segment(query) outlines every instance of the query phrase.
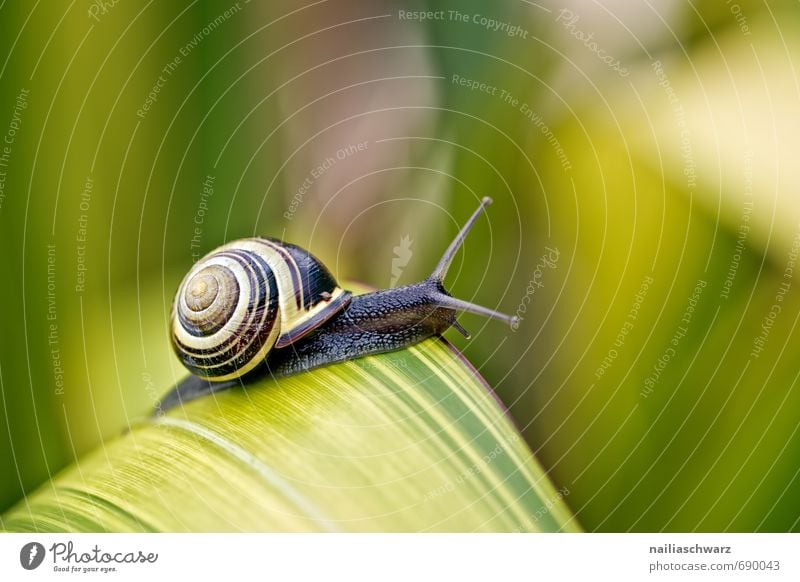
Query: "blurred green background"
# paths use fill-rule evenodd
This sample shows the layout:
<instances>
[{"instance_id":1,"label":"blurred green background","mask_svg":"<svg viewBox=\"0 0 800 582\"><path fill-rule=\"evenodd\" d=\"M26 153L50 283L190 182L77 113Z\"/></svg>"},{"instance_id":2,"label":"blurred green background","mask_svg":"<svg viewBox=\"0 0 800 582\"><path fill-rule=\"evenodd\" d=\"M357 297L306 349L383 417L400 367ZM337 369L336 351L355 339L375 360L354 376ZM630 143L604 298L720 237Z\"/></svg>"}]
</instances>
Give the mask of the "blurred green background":
<instances>
[{"instance_id":1,"label":"blurred green background","mask_svg":"<svg viewBox=\"0 0 800 582\"><path fill-rule=\"evenodd\" d=\"M474 338L447 334L493 385L530 444L586 531L800 531L799 336L800 169L796 160L800 130L800 79L793 58L800 53L800 11L796 2L533 2L407 2L379 1L135 3L134 2L0 3L0 255L5 274L0 293L0 512L82 454L148 412L155 400L184 375L169 350L166 328L173 291L194 260L227 240L258 234L283 238L315 252L340 279L384 288L424 278L483 194L496 200L479 224L447 281L454 295L524 317L517 332L468 314L460 318Z\"/></svg>"}]
</instances>

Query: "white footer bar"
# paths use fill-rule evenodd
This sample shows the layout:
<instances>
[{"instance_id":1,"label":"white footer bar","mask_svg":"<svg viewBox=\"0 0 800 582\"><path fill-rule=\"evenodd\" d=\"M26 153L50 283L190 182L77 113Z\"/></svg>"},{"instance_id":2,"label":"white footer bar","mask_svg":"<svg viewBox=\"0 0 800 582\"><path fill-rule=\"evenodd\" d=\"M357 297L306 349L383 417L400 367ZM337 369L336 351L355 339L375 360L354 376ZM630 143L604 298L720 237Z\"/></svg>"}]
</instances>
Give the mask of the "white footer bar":
<instances>
[{"instance_id":1,"label":"white footer bar","mask_svg":"<svg viewBox=\"0 0 800 582\"><path fill-rule=\"evenodd\" d=\"M186 580L189 575L204 580L223 578L224 582L253 579L274 580L412 581L571 580L659 581L678 580L800 580L800 534L51 534L0 534L0 580Z\"/></svg>"}]
</instances>

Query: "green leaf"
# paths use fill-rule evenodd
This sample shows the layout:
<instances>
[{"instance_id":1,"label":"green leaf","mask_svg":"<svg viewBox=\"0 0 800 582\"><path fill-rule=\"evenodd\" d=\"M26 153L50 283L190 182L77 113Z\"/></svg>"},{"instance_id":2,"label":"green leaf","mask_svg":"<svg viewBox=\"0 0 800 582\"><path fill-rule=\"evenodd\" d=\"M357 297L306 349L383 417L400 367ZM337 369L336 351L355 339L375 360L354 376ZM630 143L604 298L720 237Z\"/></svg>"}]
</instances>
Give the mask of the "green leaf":
<instances>
[{"instance_id":1,"label":"green leaf","mask_svg":"<svg viewBox=\"0 0 800 582\"><path fill-rule=\"evenodd\" d=\"M450 531L575 531L578 527L562 499L570 491L553 487L505 412L477 372L443 341L431 340L406 350L362 359L279 380L265 379L245 389L234 389L197 400L161 416L145 419L62 473L3 516L2 526L9 531Z\"/></svg>"}]
</instances>

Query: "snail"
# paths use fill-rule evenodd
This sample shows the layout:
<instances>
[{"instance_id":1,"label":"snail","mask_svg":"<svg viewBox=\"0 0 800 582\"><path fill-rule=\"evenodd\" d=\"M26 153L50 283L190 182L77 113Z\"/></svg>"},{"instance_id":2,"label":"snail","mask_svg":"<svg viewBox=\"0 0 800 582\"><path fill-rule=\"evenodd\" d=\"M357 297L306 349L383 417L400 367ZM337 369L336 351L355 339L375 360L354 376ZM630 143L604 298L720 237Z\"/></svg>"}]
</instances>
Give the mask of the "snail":
<instances>
[{"instance_id":1,"label":"snail","mask_svg":"<svg viewBox=\"0 0 800 582\"><path fill-rule=\"evenodd\" d=\"M218 248L198 261L180 283L171 313L171 339L175 353L191 375L179 383L162 401L156 410L162 412L180 403L242 383L251 377L269 374L275 377L286 376L326 365L407 347L453 327L469 339L469 334L456 320L456 312L470 312L505 321L513 327L519 319L452 297L445 289L443 280L458 250L481 213L492 201L486 196L450 245L429 277L418 283L354 296L340 287L328 269L314 256L300 247L274 239L250 238L233 241Z\"/></svg>"}]
</instances>

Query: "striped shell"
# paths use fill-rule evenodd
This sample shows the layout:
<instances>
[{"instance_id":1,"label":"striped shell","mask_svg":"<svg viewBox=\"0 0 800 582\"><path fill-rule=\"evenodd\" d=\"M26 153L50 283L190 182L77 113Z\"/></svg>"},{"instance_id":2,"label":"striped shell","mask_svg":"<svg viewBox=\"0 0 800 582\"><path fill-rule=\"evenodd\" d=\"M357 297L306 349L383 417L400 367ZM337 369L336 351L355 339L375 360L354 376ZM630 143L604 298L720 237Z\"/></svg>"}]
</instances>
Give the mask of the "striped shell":
<instances>
[{"instance_id":1,"label":"striped shell","mask_svg":"<svg viewBox=\"0 0 800 582\"><path fill-rule=\"evenodd\" d=\"M197 262L181 283L172 309L171 322L172 344L182 363L195 375L215 381L223 381L238 377L254 369L266 356L271 349L288 346L322 324L345 307L352 295L340 288L331 274L317 258L301 248L272 239L251 238L234 241L217 249Z\"/></svg>"}]
</instances>

